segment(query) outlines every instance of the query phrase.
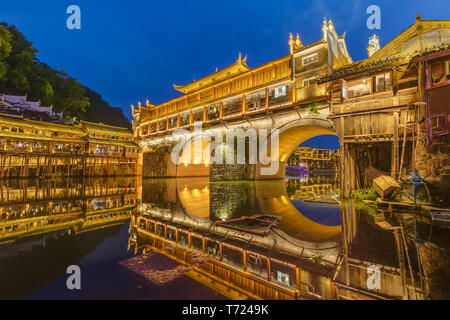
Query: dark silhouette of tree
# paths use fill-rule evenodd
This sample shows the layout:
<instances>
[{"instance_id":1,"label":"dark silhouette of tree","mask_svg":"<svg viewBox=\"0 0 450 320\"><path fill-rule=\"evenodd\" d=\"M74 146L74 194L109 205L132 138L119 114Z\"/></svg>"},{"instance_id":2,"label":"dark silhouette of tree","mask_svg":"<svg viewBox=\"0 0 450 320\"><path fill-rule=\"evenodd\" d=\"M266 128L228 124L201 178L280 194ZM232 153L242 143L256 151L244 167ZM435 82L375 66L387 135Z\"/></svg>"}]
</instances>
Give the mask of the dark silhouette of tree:
<instances>
[{"instance_id":1,"label":"dark silhouette of tree","mask_svg":"<svg viewBox=\"0 0 450 320\"><path fill-rule=\"evenodd\" d=\"M62 112L67 117L121 126L130 127L129 121L123 114L121 109L112 107L97 93L82 85L75 79L71 77L63 70L57 70L39 61L36 55L38 52L20 31L15 26L2 22L0 26L0 93L23 95L27 94L28 100L41 101L42 105L51 106L57 112Z\"/></svg>"}]
</instances>

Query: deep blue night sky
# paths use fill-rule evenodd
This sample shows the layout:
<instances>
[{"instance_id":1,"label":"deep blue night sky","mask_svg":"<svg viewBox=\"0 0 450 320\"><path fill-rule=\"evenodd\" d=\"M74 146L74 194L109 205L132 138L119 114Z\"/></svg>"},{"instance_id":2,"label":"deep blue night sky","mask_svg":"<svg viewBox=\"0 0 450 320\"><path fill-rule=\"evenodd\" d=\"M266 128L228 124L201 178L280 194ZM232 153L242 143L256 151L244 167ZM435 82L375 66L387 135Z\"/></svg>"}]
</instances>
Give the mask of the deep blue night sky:
<instances>
[{"instance_id":1,"label":"deep blue night sky","mask_svg":"<svg viewBox=\"0 0 450 320\"><path fill-rule=\"evenodd\" d=\"M347 31L346 39L349 52L354 61L365 58L368 37L374 33L379 35L382 46L414 22L416 13L421 13L423 19L449 19L448 0L375 1L371 0L344 1L340 0L290 1L231 0L225 1L145 1L84 0L58 1L51 0L29 1L2 1L0 8L0 20L17 26L39 50L38 59L54 67L63 69L82 83L100 93L111 105L121 107L130 119L130 104L147 99L154 103L160 103L180 94L171 87L173 83L181 85L213 72L216 67L222 68L237 60L239 50L248 55L247 64L253 67L289 53L288 40L289 32L299 33L303 43L307 44L320 39L323 17L331 18L339 34ZM66 26L66 9L71 3L81 7L81 30L68 30ZM369 30L366 26L366 9L372 3L381 7L381 30Z\"/></svg>"}]
</instances>

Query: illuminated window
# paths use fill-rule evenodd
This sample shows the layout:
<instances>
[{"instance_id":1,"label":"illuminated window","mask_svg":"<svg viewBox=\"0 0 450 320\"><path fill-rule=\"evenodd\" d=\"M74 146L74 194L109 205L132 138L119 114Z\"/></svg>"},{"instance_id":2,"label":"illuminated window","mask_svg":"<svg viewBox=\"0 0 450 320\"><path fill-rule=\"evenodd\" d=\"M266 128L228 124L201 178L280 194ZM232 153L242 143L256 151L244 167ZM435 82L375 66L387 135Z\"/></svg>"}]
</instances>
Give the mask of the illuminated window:
<instances>
[{"instance_id":1,"label":"illuminated window","mask_svg":"<svg viewBox=\"0 0 450 320\"><path fill-rule=\"evenodd\" d=\"M386 74L377 75L375 78L375 84L376 84L375 88L376 92L381 92L391 90L390 75L390 73L384 73Z\"/></svg>"},{"instance_id":2,"label":"illuminated window","mask_svg":"<svg viewBox=\"0 0 450 320\"><path fill-rule=\"evenodd\" d=\"M343 98L347 98L348 97L347 92L347 87L348 89L347 82L344 80L342 80L342 96Z\"/></svg>"},{"instance_id":3,"label":"illuminated window","mask_svg":"<svg viewBox=\"0 0 450 320\"><path fill-rule=\"evenodd\" d=\"M276 98L284 96L287 94L287 86L285 86L287 85L275 88L274 93L274 97Z\"/></svg>"},{"instance_id":4,"label":"illuminated window","mask_svg":"<svg viewBox=\"0 0 450 320\"><path fill-rule=\"evenodd\" d=\"M316 79L315 77L313 77L303 80L303 87L306 87L311 85L315 83L316 82L315 78Z\"/></svg>"},{"instance_id":5,"label":"illuminated window","mask_svg":"<svg viewBox=\"0 0 450 320\"><path fill-rule=\"evenodd\" d=\"M181 115L181 126L184 126L189 124L190 116L189 112L186 112Z\"/></svg>"},{"instance_id":6,"label":"illuminated window","mask_svg":"<svg viewBox=\"0 0 450 320\"><path fill-rule=\"evenodd\" d=\"M302 61L303 65L307 65L318 61L318 54L316 53L309 55L303 58Z\"/></svg>"},{"instance_id":7,"label":"illuminated window","mask_svg":"<svg viewBox=\"0 0 450 320\"><path fill-rule=\"evenodd\" d=\"M151 123L150 126L151 132L153 133L157 132L157 122L155 121Z\"/></svg>"},{"instance_id":8,"label":"illuminated window","mask_svg":"<svg viewBox=\"0 0 450 320\"><path fill-rule=\"evenodd\" d=\"M361 96L372 93L372 79L370 78L362 78L364 79L359 79L354 81L348 82L345 89L347 93L344 93L344 86L343 84L342 91L342 95L345 99L345 97L350 98Z\"/></svg>"},{"instance_id":9,"label":"illuminated window","mask_svg":"<svg viewBox=\"0 0 450 320\"><path fill-rule=\"evenodd\" d=\"M162 119L164 120L160 120L159 125L159 131L165 131L166 129L166 119Z\"/></svg>"},{"instance_id":10,"label":"illuminated window","mask_svg":"<svg viewBox=\"0 0 450 320\"><path fill-rule=\"evenodd\" d=\"M289 286L290 284L290 278L288 274L278 271L277 272L277 281L285 285Z\"/></svg>"},{"instance_id":11,"label":"illuminated window","mask_svg":"<svg viewBox=\"0 0 450 320\"><path fill-rule=\"evenodd\" d=\"M193 114L193 119L194 123L196 121L203 121L203 110L204 109L200 108L193 111L192 116Z\"/></svg>"}]
</instances>

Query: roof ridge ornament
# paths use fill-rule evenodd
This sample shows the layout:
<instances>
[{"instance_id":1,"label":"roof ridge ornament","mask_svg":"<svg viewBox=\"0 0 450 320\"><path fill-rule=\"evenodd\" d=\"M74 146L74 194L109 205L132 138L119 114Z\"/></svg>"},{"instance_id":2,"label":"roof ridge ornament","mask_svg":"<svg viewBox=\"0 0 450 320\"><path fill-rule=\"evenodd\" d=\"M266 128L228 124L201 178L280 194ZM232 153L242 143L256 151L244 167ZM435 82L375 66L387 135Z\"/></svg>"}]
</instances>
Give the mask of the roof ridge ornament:
<instances>
[{"instance_id":1,"label":"roof ridge ornament","mask_svg":"<svg viewBox=\"0 0 450 320\"><path fill-rule=\"evenodd\" d=\"M327 17L324 17L322 26L323 36L323 40L327 41L325 40L327 40L326 37L328 29L328 24L326 18Z\"/></svg>"},{"instance_id":2,"label":"roof ridge ornament","mask_svg":"<svg viewBox=\"0 0 450 320\"><path fill-rule=\"evenodd\" d=\"M375 34L370 37L369 38L369 42L367 47L366 48L368 55L368 57L370 57L380 49L380 44L378 36Z\"/></svg>"},{"instance_id":3,"label":"roof ridge ornament","mask_svg":"<svg viewBox=\"0 0 450 320\"><path fill-rule=\"evenodd\" d=\"M303 47L303 45L298 33L297 32L296 37L295 43L298 48Z\"/></svg>"},{"instance_id":4,"label":"roof ridge ornament","mask_svg":"<svg viewBox=\"0 0 450 320\"><path fill-rule=\"evenodd\" d=\"M296 39L294 40L292 33L289 33L289 39L288 43L290 47L290 54L292 54L297 51L304 47L302 42L298 33L296 33Z\"/></svg>"},{"instance_id":5,"label":"roof ridge ornament","mask_svg":"<svg viewBox=\"0 0 450 320\"><path fill-rule=\"evenodd\" d=\"M294 43L295 45L294 39L292 33L289 33L289 39L288 43L290 47L290 54L293 54L294 50Z\"/></svg>"}]
</instances>

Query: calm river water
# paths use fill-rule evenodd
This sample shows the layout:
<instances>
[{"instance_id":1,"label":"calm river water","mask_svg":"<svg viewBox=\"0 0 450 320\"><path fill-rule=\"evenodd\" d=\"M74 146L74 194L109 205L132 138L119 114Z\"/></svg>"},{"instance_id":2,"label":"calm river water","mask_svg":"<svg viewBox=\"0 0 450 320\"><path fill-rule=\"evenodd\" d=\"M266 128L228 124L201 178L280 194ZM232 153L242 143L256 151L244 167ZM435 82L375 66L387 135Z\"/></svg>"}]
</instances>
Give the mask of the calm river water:
<instances>
[{"instance_id":1,"label":"calm river water","mask_svg":"<svg viewBox=\"0 0 450 320\"><path fill-rule=\"evenodd\" d=\"M219 284L226 276L232 292L244 294L252 282L252 294L263 297L292 297L303 299L450 299L449 232L446 225L434 224L425 212L397 212L339 198L338 180L330 178L305 176L273 181L243 182L211 182L202 178L168 179L109 178L42 180L14 180L0 182L0 299L43 299L222 299L235 297L219 288L195 279L195 275L209 273ZM79 265L81 272L81 290L68 290L66 283L70 275L65 272L69 265Z\"/></svg>"}]
</instances>

